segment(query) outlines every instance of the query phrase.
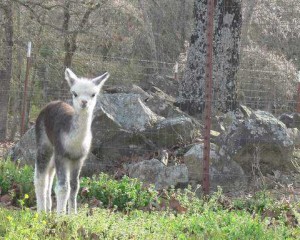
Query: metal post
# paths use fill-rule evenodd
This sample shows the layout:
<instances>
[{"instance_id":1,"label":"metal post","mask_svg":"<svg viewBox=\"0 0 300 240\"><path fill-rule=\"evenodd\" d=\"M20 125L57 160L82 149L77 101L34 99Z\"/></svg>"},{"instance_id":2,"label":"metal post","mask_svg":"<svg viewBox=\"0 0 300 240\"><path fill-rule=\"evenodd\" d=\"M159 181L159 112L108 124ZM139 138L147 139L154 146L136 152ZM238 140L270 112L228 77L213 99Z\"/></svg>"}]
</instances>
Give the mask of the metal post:
<instances>
[{"instance_id":1,"label":"metal post","mask_svg":"<svg viewBox=\"0 0 300 240\"><path fill-rule=\"evenodd\" d=\"M174 68L174 80L177 81L178 81L178 74L179 66L178 62L176 62Z\"/></svg>"},{"instance_id":2,"label":"metal post","mask_svg":"<svg viewBox=\"0 0 300 240\"><path fill-rule=\"evenodd\" d=\"M203 163L203 190L205 195L208 195L210 190L209 170L210 160L210 132L211 128L212 100L212 84L213 78L212 80L213 68L213 47L214 25L214 17L215 5L214 0L208 0L208 4L207 31L207 49L206 64L205 69L206 67L205 82L205 100L204 121L205 125L204 134L204 140Z\"/></svg>"},{"instance_id":3,"label":"metal post","mask_svg":"<svg viewBox=\"0 0 300 240\"><path fill-rule=\"evenodd\" d=\"M25 132L25 120L27 105L27 97L28 89L29 73L30 67L31 49L31 42L28 42L27 57L26 73L25 78L24 86L23 103L22 107L21 122L21 137Z\"/></svg>"},{"instance_id":4,"label":"metal post","mask_svg":"<svg viewBox=\"0 0 300 240\"><path fill-rule=\"evenodd\" d=\"M298 73L298 84L297 97L297 101L296 112L299 113L300 113L300 70Z\"/></svg>"}]
</instances>

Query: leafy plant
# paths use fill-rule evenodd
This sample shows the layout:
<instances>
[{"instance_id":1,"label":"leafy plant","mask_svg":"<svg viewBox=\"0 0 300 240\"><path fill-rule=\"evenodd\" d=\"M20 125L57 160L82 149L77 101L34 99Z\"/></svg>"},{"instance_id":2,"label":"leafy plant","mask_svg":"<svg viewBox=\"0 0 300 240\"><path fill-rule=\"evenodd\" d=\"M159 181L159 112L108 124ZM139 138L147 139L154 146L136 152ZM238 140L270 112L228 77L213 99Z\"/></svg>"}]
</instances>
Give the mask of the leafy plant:
<instances>
[{"instance_id":1,"label":"leafy plant","mask_svg":"<svg viewBox=\"0 0 300 240\"><path fill-rule=\"evenodd\" d=\"M18 204L18 199L24 199L23 206L32 206L34 203L34 196L33 173L33 167L26 165L22 167L18 164L16 164L9 160L3 161L3 159L0 163L0 181L1 195L10 194L12 198L14 204ZM24 196L28 196L25 200Z\"/></svg>"},{"instance_id":2,"label":"leafy plant","mask_svg":"<svg viewBox=\"0 0 300 240\"><path fill-rule=\"evenodd\" d=\"M147 206L157 197L157 193L152 185L148 188L144 188L142 182L136 179L132 179L126 176L125 176L119 181L112 179L108 175L104 174L100 174L99 176L95 176L91 178L81 178L81 196L84 200L85 198L90 199L95 198L102 203L104 207L116 207L120 210L130 210Z\"/></svg>"}]
</instances>

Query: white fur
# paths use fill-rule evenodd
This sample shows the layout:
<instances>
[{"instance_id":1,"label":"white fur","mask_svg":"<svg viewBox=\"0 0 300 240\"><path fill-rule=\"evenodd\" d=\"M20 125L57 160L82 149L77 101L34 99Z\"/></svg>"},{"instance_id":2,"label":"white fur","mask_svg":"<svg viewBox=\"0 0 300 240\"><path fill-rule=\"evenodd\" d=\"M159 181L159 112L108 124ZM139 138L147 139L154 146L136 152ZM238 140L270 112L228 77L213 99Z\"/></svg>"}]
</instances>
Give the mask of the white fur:
<instances>
[{"instance_id":1,"label":"white fur","mask_svg":"<svg viewBox=\"0 0 300 240\"><path fill-rule=\"evenodd\" d=\"M37 211L43 211L50 212L52 207L51 192L54 175L57 174L58 182L56 190L57 202L57 213L65 213L68 205L68 213L77 213L77 201L76 201L79 185L79 175L83 163L90 149L92 138L91 128L93 111L96 104L97 95L108 78L110 74L106 73L93 79L78 78L68 67L65 72L65 77L70 87L73 97L73 107L75 111L75 114L72 121L69 132L64 132L61 136L63 149L71 153L75 156L81 156L83 158L75 160L63 158L61 160L53 155L44 172L43 173L39 173L36 166L34 180L37 199ZM42 128L42 142L38 144L40 145L52 146L47 136L44 128ZM57 166L63 166L62 170ZM63 180L59 179L62 175ZM51 119L51 121L55 121L55 119Z\"/></svg>"}]
</instances>

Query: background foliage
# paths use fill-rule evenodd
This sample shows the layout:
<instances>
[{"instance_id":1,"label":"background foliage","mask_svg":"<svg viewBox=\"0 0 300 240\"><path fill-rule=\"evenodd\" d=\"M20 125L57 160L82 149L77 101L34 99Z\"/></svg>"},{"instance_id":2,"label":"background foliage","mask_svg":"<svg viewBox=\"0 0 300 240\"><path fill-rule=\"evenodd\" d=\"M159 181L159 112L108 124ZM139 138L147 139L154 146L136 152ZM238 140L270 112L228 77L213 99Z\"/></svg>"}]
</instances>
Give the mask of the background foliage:
<instances>
[{"instance_id":1,"label":"background foliage","mask_svg":"<svg viewBox=\"0 0 300 240\"><path fill-rule=\"evenodd\" d=\"M78 75L95 76L105 71L110 71L112 76L107 85L138 84L142 86L146 86L159 76L166 81L173 77L174 64L178 60L180 64L180 77L183 74L190 37L194 27L193 6L194 0L169 0L157 1L131 0L127 1L87 0L80 1L70 0L64 2L56 0L47 1L29 0L4 0L0 5L0 35L2 39L0 43L0 69L7 67L7 49L12 48L12 76L9 89L1 89L2 93L9 92L9 103L3 102L1 108L8 106L8 138L15 139L19 124L26 62L26 50L28 41L33 42L33 50L28 104L29 108L28 113L29 119L34 120L39 109L48 101L59 98L68 98L68 93L63 76L63 70L65 66L70 66ZM260 0L243 0L243 25L241 41L241 60L238 77L238 95L241 102L253 108L258 108L271 111L278 114L285 111L293 111L295 107L299 66L299 42L300 2L295 0L264 1ZM13 27L9 30L5 13L8 7L12 8ZM7 42L7 29L13 33L13 42Z\"/></svg>"}]
</instances>

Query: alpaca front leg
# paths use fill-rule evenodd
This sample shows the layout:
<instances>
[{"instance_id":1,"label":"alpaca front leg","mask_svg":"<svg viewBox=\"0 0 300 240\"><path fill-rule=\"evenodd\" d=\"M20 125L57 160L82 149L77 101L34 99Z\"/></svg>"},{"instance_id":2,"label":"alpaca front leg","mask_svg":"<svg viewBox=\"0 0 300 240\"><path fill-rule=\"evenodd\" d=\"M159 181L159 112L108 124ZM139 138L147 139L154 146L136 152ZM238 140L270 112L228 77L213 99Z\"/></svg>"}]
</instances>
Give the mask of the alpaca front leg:
<instances>
[{"instance_id":1,"label":"alpaca front leg","mask_svg":"<svg viewBox=\"0 0 300 240\"><path fill-rule=\"evenodd\" d=\"M68 213L70 214L74 213L77 214L77 197L80 185L79 177L82 165L80 161L79 163L77 163L73 164L71 171L70 180L70 188L71 186L70 196L68 202Z\"/></svg>"},{"instance_id":2,"label":"alpaca front leg","mask_svg":"<svg viewBox=\"0 0 300 240\"><path fill-rule=\"evenodd\" d=\"M60 214L64 214L66 213L67 203L70 193L70 188L69 173L69 169L66 165L67 160L65 159L60 159L63 161L56 161L57 181L57 189L56 193L57 203L57 213Z\"/></svg>"}]
</instances>

